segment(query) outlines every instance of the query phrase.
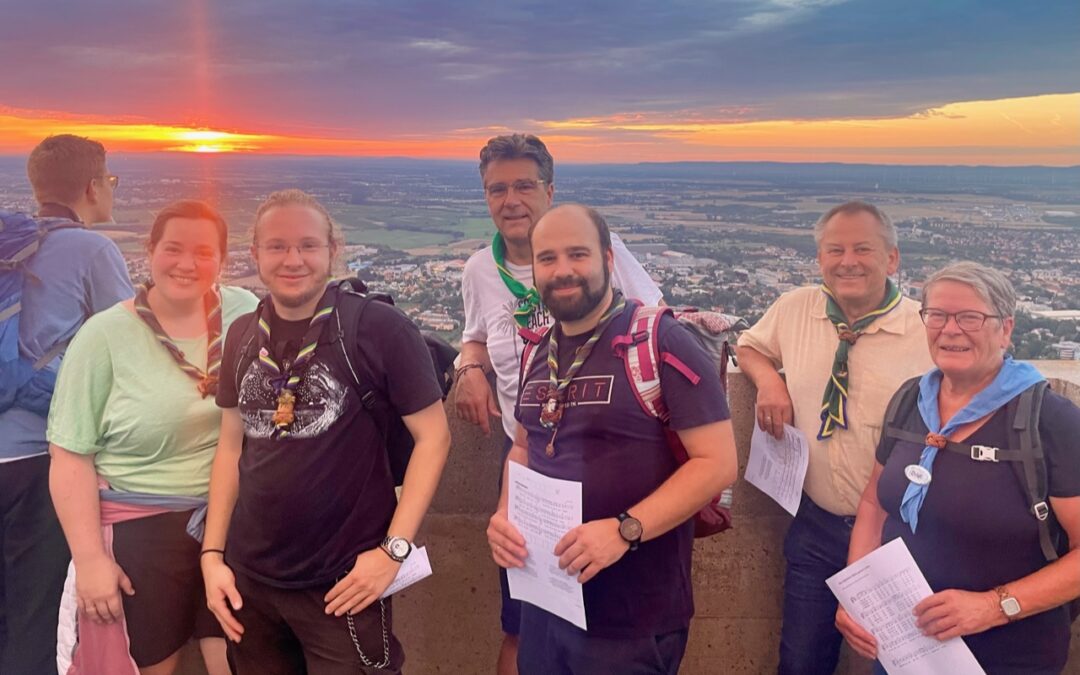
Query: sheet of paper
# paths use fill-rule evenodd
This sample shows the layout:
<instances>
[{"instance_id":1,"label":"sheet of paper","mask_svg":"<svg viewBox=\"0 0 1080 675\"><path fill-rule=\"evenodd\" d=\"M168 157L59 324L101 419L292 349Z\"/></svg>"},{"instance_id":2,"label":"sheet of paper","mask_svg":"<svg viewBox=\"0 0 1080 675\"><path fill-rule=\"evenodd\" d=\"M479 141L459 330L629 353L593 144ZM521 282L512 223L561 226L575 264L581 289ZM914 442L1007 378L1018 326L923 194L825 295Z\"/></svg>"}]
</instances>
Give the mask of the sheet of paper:
<instances>
[{"instance_id":1,"label":"sheet of paper","mask_svg":"<svg viewBox=\"0 0 1080 675\"><path fill-rule=\"evenodd\" d=\"M582 523L582 484L578 482L550 478L515 462L509 462L508 517L525 538L528 552L524 568L513 568L508 570L509 591L512 598L528 602L566 620L583 629L587 629L582 586L577 579L558 568L558 558L553 553L556 544L568 531Z\"/></svg>"},{"instance_id":2,"label":"sheet of paper","mask_svg":"<svg viewBox=\"0 0 1080 675\"><path fill-rule=\"evenodd\" d=\"M425 547L418 547L413 550L401 565L395 578L380 597L385 598L431 575L432 571L429 558Z\"/></svg>"},{"instance_id":3,"label":"sheet of paper","mask_svg":"<svg viewBox=\"0 0 1080 675\"><path fill-rule=\"evenodd\" d=\"M962 639L956 638L943 642L923 635L916 626L913 611L916 604L933 593L902 539L897 538L828 579L827 584L847 612L877 639L879 660L890 675L984 675L984 671Z\"/></svg>"},{"instance_id":4,"label":"sheet of paper","mask_svg":"<svg viewBox=\"0 0 1080 675\"><path fill-rule=\"evenodd\" d=\"M780 506L793 515L797 513L800 504L805 477L809 461L809 446L805 435L799 430L789 425L784 425L784 437L780 441L754 424L750 452L745 473L745 479L776 501Z\"/></svg>"}]
</instances>

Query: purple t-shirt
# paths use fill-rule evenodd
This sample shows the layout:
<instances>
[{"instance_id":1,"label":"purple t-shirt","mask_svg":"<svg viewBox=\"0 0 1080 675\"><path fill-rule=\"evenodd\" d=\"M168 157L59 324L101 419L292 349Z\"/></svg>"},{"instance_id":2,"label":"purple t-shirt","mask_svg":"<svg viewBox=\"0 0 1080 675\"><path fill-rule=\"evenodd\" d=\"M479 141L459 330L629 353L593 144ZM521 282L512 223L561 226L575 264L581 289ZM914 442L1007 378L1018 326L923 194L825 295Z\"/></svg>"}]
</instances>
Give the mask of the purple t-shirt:
<instances>
[{"instance_id":1,"label":"purple t-shirt","mask_svg":"<svg viewBox=\"0 0 1080 675\"><path fill-rule=\"evenodd\" d=\"M665 439L662 425L643 410L636 399L622 359L613 354L611 339L626 333L634 308L630 306L611 322L573 382L554 444L556 454L549 459L544 451L553 433L539 425L540 404L548 387L547 340L541 344L524 382L515 415L527 432L529 467L547 476L583 482L583 521L617 517L653 492L679 468ZM590 635L615 638L647 637L687 627L693 614L691 575L693 524L689 521L655 539L644 542L584 585L584 602ZM671 411L671 428L681 431L730 418L727 403L715 364L690 334L668 315L660 322L658 338L662 352L669 351L702 377L696 387L670 365L661 367L661 383L664 399ZM576 348L588 339L589 334L560 338L560 374L566 373Z\"/></svg>"},{"instance_id":2,"label":"purple t-shirt","mask_svg":"<svg viewBox=\"0 0 1080 675\"><path fill-rule=\"evenodd\" d=\"M226 339L216 403L223 408L239 407L245 426L245 442L239 462L239 491L228 535L226 556L228 564L267 584L283 588L313 587L333 581L353 566L357 555L378 545L385 536L397 504L385 444L374 419L362 405L331 319L297 390L296 418L290 436L277 440L270 438L276 401L268 373L239 342L251 320L247 314L233 322ZM363 314L362 326L345 327L346 336L354 336L371 373L395 410L402 416L418 412L442 398L428 350L417 327L394 306L372 301ZM284 321L270 314L273 353L282 361L295 358L309 321Z\"/></svg>"},{"instance_id":3,"label":"purple t-shirt","mask_svg":"<svg viewBox=\"0 0 1080 675\"><path fill-rule=\"evenodd\" d=\"M939 451L933 466L933 479L921 509L917 534L899 516L899 506L909 481L903 473L906 466L917 463L924 446L907 441L897 441L888 457L880 447L877 460L886 462L878 486L878 499L888 515L881 535L884 543L901 536L935 592L951 589L986 591L1028 575L1048 565L1040 548L1037 521L1028 509L1026 492L1011 462L978 462L954 452ZM987 673L1057 673L1066 665L1071 629L1067 608L1061 607L963 638ZM1061 396L1047 390L1040 417L1039 432L1046 459L1051 497L1072 497L1080 495L1080 452L1076 452L1075 441L1080 435L1080 409ZM1007 414L1004 407L963 443L1010 449ZM906 427L923 434L925 428L920 419L900 421Z\"/></svg>"}]
</instances>

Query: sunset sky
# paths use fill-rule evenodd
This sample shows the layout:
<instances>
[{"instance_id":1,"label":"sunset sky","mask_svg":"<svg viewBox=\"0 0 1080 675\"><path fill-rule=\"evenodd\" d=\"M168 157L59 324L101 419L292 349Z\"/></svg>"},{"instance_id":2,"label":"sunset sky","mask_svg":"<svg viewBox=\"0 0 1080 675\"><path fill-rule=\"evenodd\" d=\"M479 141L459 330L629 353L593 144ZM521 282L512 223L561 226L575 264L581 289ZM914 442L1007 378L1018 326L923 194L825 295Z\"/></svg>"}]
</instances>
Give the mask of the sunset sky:
<instances>
[{"instance_id":1,"label":"sunset sky","mask_svg":"<svg viewBox=\"0 0 1080 675\"><path fill-rule=\"evenodd\" d=\"M1025 3L1011 0L688 0L551 3L421 2L194 0L104 0L94 3L0 1L0 154L24 154L46 134L72 132L100 139L112 151L180 151L473 158L491 135L520 130L541 134L561 161L600 162L707 160L830 161L915 164L1080 165L1080 2L1065 0Z\"/></svg>"}]
</instances>

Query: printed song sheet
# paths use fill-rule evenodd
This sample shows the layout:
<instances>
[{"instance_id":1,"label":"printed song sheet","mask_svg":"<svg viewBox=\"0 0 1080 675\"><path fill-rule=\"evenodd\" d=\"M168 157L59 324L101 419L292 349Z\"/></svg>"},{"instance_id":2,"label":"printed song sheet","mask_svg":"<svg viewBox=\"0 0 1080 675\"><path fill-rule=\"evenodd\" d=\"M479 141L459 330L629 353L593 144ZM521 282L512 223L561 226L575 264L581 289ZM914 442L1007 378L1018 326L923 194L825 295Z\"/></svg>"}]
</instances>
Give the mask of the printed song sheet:
<instances>
[{"instance_id":1,"label":"printed song sheet","mask_svg":"<svg viewBox=\"0 0 1080 675\"><path fill-rule=\"evenodd\" d=\"M798 511L809 460L809 447L806 437L800 430L785 424L783 439L779 440L761 429L755 423L752 435L750 453L744 478L776 501L780 506L793 515Z\"/></svg>"},{"instance_id":2,"label":"printed song sheet","mask_svg":"<svg viewBox=\"0 0 1080 675\"><path fill-rule=\"evenodd\" d=\"M430 576L432 572L428 555L425 547L418 547L413 550L401 565L395 578L380 597L385 598Z\"/></svg>"},{"instance_id":3,"label":"printed song sheet","mask_svg":"<svg viewBox=\"0 0 1080 675\"><path fill-rule=\"evenodd\" d=\"M524 568L508 569L509 590L512 598L528 602L566 620L583 629L587 629L582 587L575 577L558 568L558 558L553 552L558 541L570 530L582 523L582 483L550 478L515 462L509 462L508 517L525 539L528 552Z\"/></svg>"},{"instance_id":4,"label":"printed song sheet","mask_svg":"<svg viewBox=\"0 0 1080 675\"><path fill-rule=\"evenodd\" d=\"M963 640L956 638L943 642L923 635L916 626L913 611L916 604L933 593L902 539L897 538L826 580L827 584L847 612L876 638L879 650L878 657L889 675L984 675L984 672Z\"/></svg>"}]
</instances>

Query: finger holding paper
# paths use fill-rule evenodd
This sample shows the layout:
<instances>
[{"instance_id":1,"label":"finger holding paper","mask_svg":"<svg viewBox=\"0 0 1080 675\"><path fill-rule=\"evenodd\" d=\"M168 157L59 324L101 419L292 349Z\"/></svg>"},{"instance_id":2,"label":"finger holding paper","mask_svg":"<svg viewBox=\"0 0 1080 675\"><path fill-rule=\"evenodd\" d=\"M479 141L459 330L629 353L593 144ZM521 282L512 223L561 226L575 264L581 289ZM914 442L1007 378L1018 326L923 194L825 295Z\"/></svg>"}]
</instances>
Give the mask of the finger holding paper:
<instances>
[{"instance_id":1,"label":"finger holding paper","mask_svg":"<svg viewBox=\"0 0 1080 675\"><path fill-rule=\"evenodd\" d=\"M992 591L979 593L954 589L950 589L933 594L919 602L914 609L916 624L925 635L943 641L956 637L978 633L1007 622L1000 608L996 594Z\"/></svg>"},{"instance_id":2,"label":"finger holding paper","mask_svg":"<svg viewBox=\"0 0 1080 675\"><path fill-rule=\"evenodd\" d=\"M619 521L615 517L582 524L566 533L555 547L554 554L559 557L559 567L571 575L578 575L578 581L583 584L592 579L600 571L618 561L628 551L629 543L619 535Z\"/></svg>"},{"instance_id":3,"label":"finger holding paper","mask_svg":"<svg viewBox=\"0 0 1080 675\"><path fill-rule=\"evenodd\" d=\"M843 607L838 607L835 624L848 643L859 655L872 660L877 658L877 643L872 634L857 623Z\"/></svg>"},{"instance_id":4,"label":"finger holding paper","mask_svg":"<svg viewBox=\"0 0 1080 675\"><path fill-rule=\"evenodd\" d=\"M502 568L521 568L525 566L525 560L528 556L525 539L518 530L509 520L505 509L500 509L491 516L487 530L488 539L494 561Z\"/></svg>"}]
</instances>

